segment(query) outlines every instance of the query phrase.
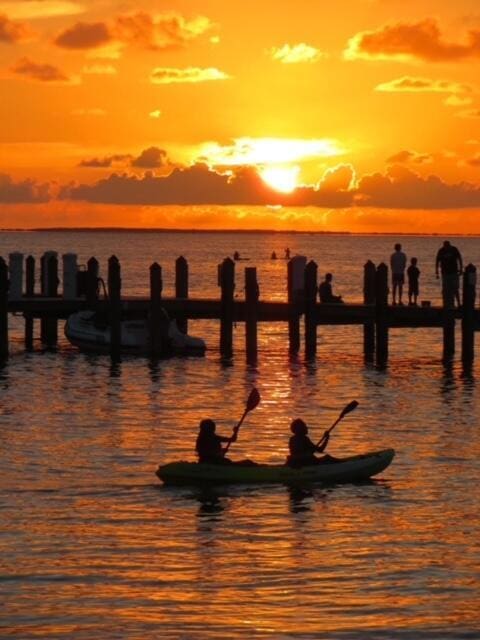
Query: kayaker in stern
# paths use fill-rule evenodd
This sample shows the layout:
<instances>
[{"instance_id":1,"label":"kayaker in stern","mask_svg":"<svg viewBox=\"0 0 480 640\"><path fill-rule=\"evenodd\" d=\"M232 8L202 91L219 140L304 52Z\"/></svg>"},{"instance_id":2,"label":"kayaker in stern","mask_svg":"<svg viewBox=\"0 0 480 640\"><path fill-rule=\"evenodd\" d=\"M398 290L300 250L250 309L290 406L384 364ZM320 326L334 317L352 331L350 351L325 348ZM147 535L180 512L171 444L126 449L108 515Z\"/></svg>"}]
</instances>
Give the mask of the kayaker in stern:
<instances>
[{"instance_id":1,"label":"kayaker in stern","mask_svg":"<svg viewBox=\"0 0 480 640\"><path fill-rule=\"evenodd\" d=\"M323 452L328 445L330 434L327 430L318 444L313 443L308 436L308 428L305 422L301 418L296 418L291 422L290 429L293 434L290 438L289 443L289 450L290 454L287 459L287 464L292 467L298 467L314 465L327 462L333 462L335 459L327 454L319 459L313 454Z\"/></svg>"},{"instance_id":2,"label":"kayaker in stern","mask_svg":"<svg viewBox=\"0 0 480 640\"><path fill-rule=\"evenodd\" d=\"M200 463L217 464L232 464L231 460L225 457L222 443L232 443L237 440L238 426L233 429L233 433L231 437L220 436L216 434L216 423L211 419L202 419L199 426L199 431L196 442L196 450L198 457Z\"/></svg>"}]
</instances>

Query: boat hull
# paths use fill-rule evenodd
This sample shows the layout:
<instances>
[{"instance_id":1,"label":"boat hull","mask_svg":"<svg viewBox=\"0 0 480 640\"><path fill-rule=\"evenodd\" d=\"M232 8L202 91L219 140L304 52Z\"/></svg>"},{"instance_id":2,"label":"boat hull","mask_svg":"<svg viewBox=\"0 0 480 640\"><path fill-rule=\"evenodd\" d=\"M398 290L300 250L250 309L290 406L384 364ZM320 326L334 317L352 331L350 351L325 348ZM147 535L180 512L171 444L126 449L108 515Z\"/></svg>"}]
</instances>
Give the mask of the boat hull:
<instances>
[{"instance_id":1,"label":"boat hull","mask_svg":"<svg viewBox=\"0 0 480 640\"><path fill-rule=\"evenodd\" d=\"M173 462L159 467L156 474L166 485L234 484L295 484L356 482L366 480L380 473L389 466L395 454L393 448L360 455L339 459L334 462L327 462L312 466L303 467L298 469L283 465L249 465L233 464L219 465L189 462Z\"/></svg>"},{"instance_id":2,"label":"boat hull","mask_svg":"<svg viewBox=\"0 0 480 640\"><path fill-rule=\"evenodd\" d=\"M67 320L64 331L68 341L82 351L93 353L109 353L111 349L111 342L110 327L106 324L97 323L94 311L80 311L70 316ZM149 334L147 322L143 319L121 321L121 341L120 348L123 353L138 355L146 355L149 351ZM204 355L206 348L205 342L200 338L193 337L182 333L178 330L176 323L173 319L169 326L169 343L166 350L166 354L181 355Z\"/></svg>"}]
</instances>

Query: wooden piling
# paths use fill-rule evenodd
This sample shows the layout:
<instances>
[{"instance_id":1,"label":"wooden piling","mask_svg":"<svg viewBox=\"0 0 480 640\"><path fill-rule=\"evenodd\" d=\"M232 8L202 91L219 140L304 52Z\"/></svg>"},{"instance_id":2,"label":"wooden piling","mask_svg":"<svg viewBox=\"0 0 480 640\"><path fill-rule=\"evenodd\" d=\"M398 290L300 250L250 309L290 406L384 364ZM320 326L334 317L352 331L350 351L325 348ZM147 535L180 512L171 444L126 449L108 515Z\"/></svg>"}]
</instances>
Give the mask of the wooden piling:
<instances>
[{"instance_id":1,"label":"wooden piling","mask_svg":"<svg viewBox=\"0 0 480 640\"><path fill-rule=\"evenodd\" d=\"M58 294L58 286L59 282L58 275L58 258L56 253L53 252L46 255L44 265L45 270L44 275L45 285L45 291L44 295L49 298L55 298ZM42 318L42 341L49 347L56 347L58 339L58 321L55 316Z\"/></svg>"},{"instance_id":2,"label":"wooden piling","mask_svg":"<svg viewBox=\"0 0 480 640\"><path fill-rule=\"evenodd\" d=\"M35 258L30 254L26 259L25 265L26 271L26 283L25 296L29 298L33 298L35 291ZM25 349L28 351L33 351L33 345L34 320L32 314L25 314L25 320L24 337Z\"/></svg>"},{"instance_id":3,"label":"wooden piling","mask_svg":"<svg viewBox=\"0 0 480 640\"><path fill-rule=\"evenodd\" d=\"M182 256L176 259L175 268L175 298L188 299L189 291L189 272L187 260ZM177 326L183 333L188 334L188 320L186 316L178 314L177 319Z\"/></svg>"},{"instance_id":4,"label":"wooden piling","mask_svg":"<svg viewBox=\"0 0 480 640\"><path fill-rule=\"evenodd\" d=\"M465 365L473 362L474 356L475 317L476 280L477 278L476 271L476 267L470 263L465 268L463 276L462 316L462 321L461 325L462 331L462 360Z\"/></svg>"},{"instance_id":5,"label":"wooden piling","mask_svg":"<svg viewBox=\"0 0 480 640\"><path fill-rule=\"evenodd\" d=\"M245 270L245 296L246 306L245 315L246 357L248 363L256 362L258 350L258 344L257 340L258 336L257 329L258 311L259 289L257 278L256 267L247 267Z\"/></svg>"},{"instance_id":6,"label":"wooden piling","mask_svg":"<svg viewBox=\"0 0 480 640\"><path fill-rule=\"evenodd\" d=\"M290 317L288 321L289 345L289 350L290 354L298 354L300 347L300 313L296 308L295 311ZM292 258L288 263L287 270L287 281L288 301L289 305L297 307L300 303L297 292L294 290L293 273L294 263Z\"/></svg>"},{"instance_id":7,"label":"wooden piling","mask_svg":"<svg viewBox=\"0 0 480 640\"><path fill-rule=\"evenodd\" d=\"M317 276L318 268L316 263L313 260L308 262L305 268L305 354L306 358L311 358L315 356L317 347L317 333L316 310L317 286Z\"/></svg>"},{"instance_id":8,"label":"wooden piling","mask_svg":"<svg viewBox=\"0 0 480 640\"><path fill-rule=\"evenodd\" d=\"M0 361L5 361L8 357L9 353L8 334L8 289L9 285L8 270L8 266L3 257L0 257Z\"/></svg>"},{"instance_id":9,"label":"wooden piling","mask_svg":"<svg viewBox=\"0 0 480 640\"><path fill-rule=\"evenodd\" d=\"M375 304L376 282L376 267L372 261L368 260L364 266L364 287L363 291L364 299L364 304L369 305ZM367 360L372 359L375 351L375 324L373 321L364 323L363 327L364 339L364 355Z\"/></svg>"},{"instance_id":10,"label":"wooden piling","mask_svg":"<svg viewBox=\"0 0 480 640\"><path fill-rule=\"evenodd\" d=\"M163 284L162 279L162 267L156 262L150 266L150 299L149 322L149 340L150 352L153 357L158 357L165 353L168 345L168 336L169 320L161 306L161 297Z\"/></svg>"},{"instance_id":11,"label":"wooden piling","mask_svg":"<svg viewBox=\"0 0 480 640\"><path fill-rule=\"evenodd\" d=\"M86 298L87 304L90 308L94 308L98 300L99 290L99 265L98 261L95 257L91 257L87 263L86 286Z\"/></svg>"},{"instance_id":12,"label":"wooden piling","mask_svg":"<svg viewBox=\"0 0 480 640\"><path fill-rule=\"evenodd\" d=\"M113 254L108 261L108 283L109 305L110 343L110 352L112 358L117 359L120 357L121 349L121 284L121 268L118 258Z\"/></svg>"},{"instance_id":13,"label":"wooden piling","mask_svg":"<svg viewBox=\"0 0 480 640\"><path fill-rule=\"evenodd\" d=\"M219 267L219 272L221 292L220 319L220 352L222 357L228 359L233 356L233 330L234 308L235 269L234 261L227 257Z\"/></svg>"},{"instance_id":14,"label":"wooden piling","mask_svg":"<svg viewBox=\"0 0 480 640\"><path fill-rule=\"evenodd\" d=\"M377 266L375 281L375 299L376 311L375 315L376 343L376 364L382 368L388 361L388 351L389 347L388 342L389 337L388 316L388 268L386 264L382 263Z\"/></svg>"}]
</instances>

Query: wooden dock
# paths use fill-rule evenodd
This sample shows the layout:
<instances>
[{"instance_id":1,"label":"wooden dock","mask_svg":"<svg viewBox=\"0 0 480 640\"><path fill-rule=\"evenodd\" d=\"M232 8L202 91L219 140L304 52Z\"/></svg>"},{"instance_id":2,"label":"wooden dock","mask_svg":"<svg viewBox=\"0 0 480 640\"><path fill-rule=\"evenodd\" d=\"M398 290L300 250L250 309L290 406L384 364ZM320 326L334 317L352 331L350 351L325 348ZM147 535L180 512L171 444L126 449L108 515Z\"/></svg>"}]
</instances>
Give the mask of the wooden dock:
<instances>
[{"instance_id":1,"label":"wooden dock","mask_svg":"<svg viewBox=\"0 0 480 640\"><path fill-rule=\"evenodd\" d=\"M476 268L472 265L466 266L462 283L463 302L461 310L439 306L393 306L388 303L389 288L388 269L385 264L375 265L369 260L364 266L363 304L322 304L317 302L317 264L297 256L288 262L288 300L284 302L261 301L259 294L256 267L248 267L244 269L245 300L235 298L235 262L228 257L218 266L218 283L222 292L218 299L190 298L188 288L188 264L184 257L177 258L175 274L175 298L162 297L162 269L156 262L150 266L150 297L121 297L121 266L115 255L108 260L107 297L101 296L98 260L90 258L86 271L77 270L75 261L64 259L63 292L59 294L58 261L55 252L47 252L40 261L40 291L35 293L35 259L29 255L23 264L16 253L14 262L0 258L0 359L5 360L9 355L8 313L22 314L25 320L25 349L33 349L34 320L40 320L40 339L46 346L55 347L58 339L57 322L80 310L91 309L101 312L109 319L111 334L111 355L116 358L121 353L120 324L126 313L148 319L150 330L150 351L152 356L161 356L165 329L161 320L164 308L170 317L175 318L182 331L187 332L188 320L207 319L219 321L219 350L222 358L233 357L233 323L245 323L246 361L255 362L258 354L257 323L281 322L288 324L288 351L294 355L302 349L300 325L303 321L304 353L307 358L315 358L317 343L317 327L332 325L363 325L363 349L365 358L383 366L388 361L389 329L423 327L441 329L444 359L451 359L455 351L455 329L459 320L462 334L462 361L467 364L474 361L474 332L480 328L480 311L475 309L476 287Z\"/></svg>"}]
</instances>

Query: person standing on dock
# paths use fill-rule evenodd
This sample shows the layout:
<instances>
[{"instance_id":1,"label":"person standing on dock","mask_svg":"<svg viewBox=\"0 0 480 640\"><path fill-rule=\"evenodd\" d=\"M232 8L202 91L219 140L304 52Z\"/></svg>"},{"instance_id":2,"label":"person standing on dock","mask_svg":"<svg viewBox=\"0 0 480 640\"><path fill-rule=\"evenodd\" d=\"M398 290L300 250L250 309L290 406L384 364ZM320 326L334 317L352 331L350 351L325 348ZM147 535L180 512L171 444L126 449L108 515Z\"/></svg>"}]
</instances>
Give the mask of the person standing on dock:
<instances>
[{"instance_id":1,"label":"person standing on dock","mask_svg":"<svg viewBox=\"0 0 480 640\"><path fill-rule=\"evenodd\" d=\"M398 296L398 304L402 305L403 286L405 279L405 271L407 260L406 254L402 250L402 245L398 243L394 245L395 252L391 254L390 263L392 274L392 283L393 289L392 293L393 301L393 305L397 305L397 294Z\"/></svg>"},{"instance_id":2,"label":"person standing on dock","mask_svg":"<svg viewBox=\"0 0 480 640\"><path fill-rule=\"evenodd\" d=\"M439 279L439 266L442 274L442 294L444 307L454 307L454 300L456 300L458 308L460 307L459 284L459 277L463 270L463 264L462 257L459 250L448 241L446 240L438 251L436 256L435 269L436 278Z\"/></svg>"},{"instance_id":3,"label":"person standing on dock","mask_svg":"<svg viewBox=\"0 0 480 640\"><path fill-rule=\"evenodd\" d=\"M417 300L419 293L419 281L420 271L417 266L417 257L411 257L410 265L407 270L408 284L408 293L409 305L417 306Z\"/></svg>"}]
</instances>

